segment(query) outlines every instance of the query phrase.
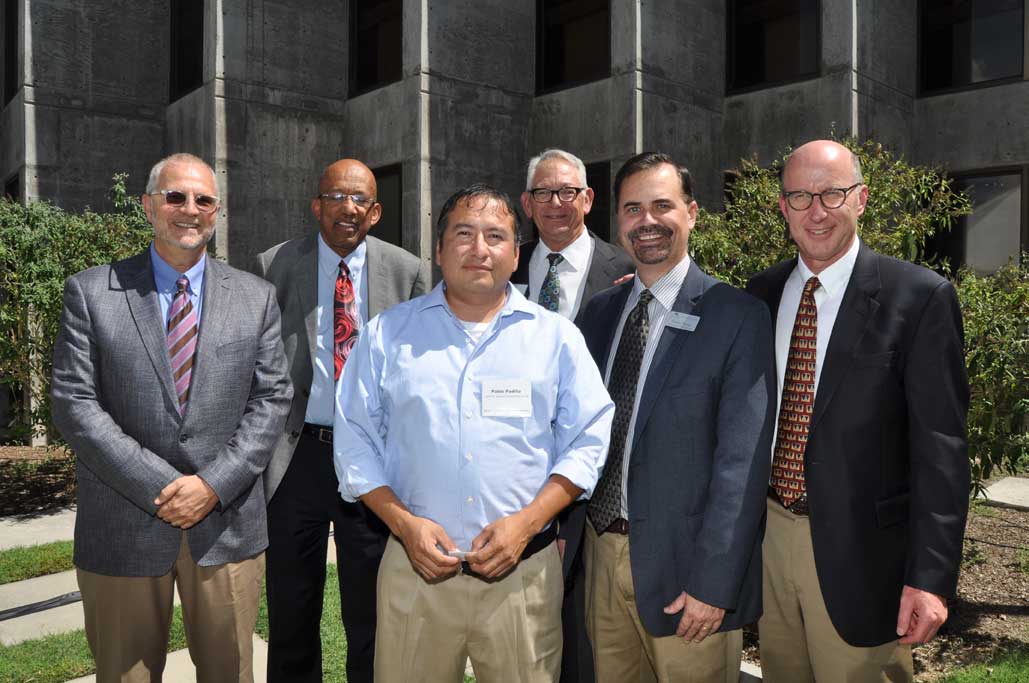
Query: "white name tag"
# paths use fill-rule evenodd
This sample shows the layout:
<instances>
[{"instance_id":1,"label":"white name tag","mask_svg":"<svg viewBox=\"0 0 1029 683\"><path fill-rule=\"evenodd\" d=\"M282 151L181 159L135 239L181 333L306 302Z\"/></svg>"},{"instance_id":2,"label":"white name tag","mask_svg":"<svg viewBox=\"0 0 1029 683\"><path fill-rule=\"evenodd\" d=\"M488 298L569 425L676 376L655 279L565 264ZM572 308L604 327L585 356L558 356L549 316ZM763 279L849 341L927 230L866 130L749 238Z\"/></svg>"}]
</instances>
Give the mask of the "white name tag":
<instances>
[{"instance_id":1,"label":"white name tag","mask_svg":"<svg viewBox=\"0 0 1029 683\"><path fill-rule=\"evenodd\" d=\"M528 380L483 380L482 385L482 415L486 417L532 417L532 409L531 384Z\"/></svg>"},{"instance_id":2,"label":"white name tag","mask_svg":"<svg viewBox=\"0 0 1029 683\"><path fill-rule=\"evenodd\" d=\"M687 314L680 312L671 312L666 322L666 326L687 331L694 331L699 323L700 317L691 314Z\"/></svg>"}]
</instances>

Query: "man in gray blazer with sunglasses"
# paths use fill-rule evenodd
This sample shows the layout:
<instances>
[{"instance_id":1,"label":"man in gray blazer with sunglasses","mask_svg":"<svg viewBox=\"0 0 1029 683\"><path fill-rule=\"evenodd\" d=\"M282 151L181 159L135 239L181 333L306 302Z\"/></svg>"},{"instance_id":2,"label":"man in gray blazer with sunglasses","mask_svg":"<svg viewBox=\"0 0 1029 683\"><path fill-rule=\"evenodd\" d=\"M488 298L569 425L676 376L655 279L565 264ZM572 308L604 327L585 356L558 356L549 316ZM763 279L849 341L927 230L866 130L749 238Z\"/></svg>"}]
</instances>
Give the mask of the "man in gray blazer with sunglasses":
<instances>
[{"instance_id":1,"label":"man in gray blazer with sunglasses","mask_svg":"<svg viewBox=\"0 0 1029 683\"><path fill-rule=\"evenodd\" d=\"M86 633L100 681L161 681L177 584L192 661L196 662L198 682L253 681L252 636L256 621L267 538L262 475L286 416L292 395L280 335L280 317L272 286L206 255L219 207L214 173L206 163L193 155L177 154L159 162L152 171L142 205L155 231L150 249L126 260L80 272L65 282L63 320L55 343L52 392L54 422L76 454L78 486L74 560L83 601Z\"/></svg>"}]
</instances>

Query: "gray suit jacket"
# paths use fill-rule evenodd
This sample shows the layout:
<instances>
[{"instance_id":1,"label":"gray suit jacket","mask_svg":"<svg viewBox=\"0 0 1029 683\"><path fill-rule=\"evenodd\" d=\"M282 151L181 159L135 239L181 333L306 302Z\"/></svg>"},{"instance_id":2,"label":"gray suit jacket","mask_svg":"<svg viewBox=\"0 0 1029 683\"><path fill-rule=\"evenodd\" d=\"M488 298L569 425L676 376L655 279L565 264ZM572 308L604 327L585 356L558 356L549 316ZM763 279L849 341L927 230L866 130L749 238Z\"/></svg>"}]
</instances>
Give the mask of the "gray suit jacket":
<instances>
[{"instance_id":1,"label":"gray suit jacket","mask_svg":"<svg viewBox=\"0 0 1029 683\"><path fill-rule=\"evenodd\" d=\"M628 473L629 543L636 603L642 625L656 637L673 634L682 614L666 615L662 609L684 591L701 601L727 610L720 631L737 629L761 615L761 545L776 400L776 384L770 316L760 301L704 273L692 263L672 310L699 318L694 330L665 326L647 374L637 412ZM598 366L605 369L621 313L633 285L629 282L594 296L583 317L582 330Z\"/></svg>"},{"instance_id":2,"label":"gray suit jacket","mask_svg":"<svg viewBox=\"0 0 1029 683\"><path fill-rule=\"evenodd\" d=\"M316 326L318 254L317 231L306 236L278 244L257 256L255 272L275 286L279 306L282 313L282 337L289 366L289 372L295 391L288 418L275 446L274 455L264 475L265 497L270 501L289 465L303 426L313 374L313 361L317 331ZM420 260L409 252L367 235L368 313L372 317L393 305L428 292L429 279Z\"/></svg>"},{"instance_id":3,"label":"gray suit jacket","mask_svg":"<svg viewBox=\"0 0 1029 683\"><path fill-rule=\"evenodd\" d=\"M217 493L220 505L187 533L192 557L203 567L242 560L267 547L264 491L258 483L284 421L292 393L279 334L280 320L273 289L260 279L208 257L204 276L203 305L189 400L184 417L179 415L165 339L165 330L148 251L129 259L83 271L65 281L63 320L55 343L52 392L54 422L77 456L78 498L74 556L75 564L86 571L117 576L157 576L169 571L178 553L183 532L156 517L155 498L168 483L185 474L199 474Z\"/></svg>"}]
</instances>

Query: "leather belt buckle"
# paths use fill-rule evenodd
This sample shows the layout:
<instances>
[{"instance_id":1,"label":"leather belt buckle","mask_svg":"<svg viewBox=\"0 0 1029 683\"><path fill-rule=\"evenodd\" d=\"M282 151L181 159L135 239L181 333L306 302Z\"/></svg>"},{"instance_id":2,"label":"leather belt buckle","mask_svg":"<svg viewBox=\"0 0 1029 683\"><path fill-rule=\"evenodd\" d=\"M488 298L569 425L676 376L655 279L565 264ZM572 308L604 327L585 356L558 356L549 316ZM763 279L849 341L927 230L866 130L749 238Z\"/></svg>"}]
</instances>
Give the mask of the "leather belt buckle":
<instances>
[{"instance_id":1,"label":"leather belt buckle","mask_svg":"<svg viewBox=\"0 0 1029 683\"><path fill-rule=\"evenodd\" d=\"M806 493L794 500L792 504L786 508L793 514L799 516L809 516L809 512L808 499Z\"/></svg>"},{"instance_id":2,"label":"leather belt buckle","mask_svg":"<svg viewBox=\"0 0 1029 683\"><path fill-rule=\"evenodd\" d=\"M305 423L303 428L303 432L313 437L322 443L332 445L333 441L333 428L320 425Z\"/></svg>"},{"instance_id":3,"label":"leather belt buckle","mask_svg":"<svg viewBox=\"0 0 1029 683\"><path fill-rule=\"evenodd\" d=\"M629 521L620 517L612 521L604 531L604 533L613 533L621 535L629 535Z\"/></svg>"}]
</instances>

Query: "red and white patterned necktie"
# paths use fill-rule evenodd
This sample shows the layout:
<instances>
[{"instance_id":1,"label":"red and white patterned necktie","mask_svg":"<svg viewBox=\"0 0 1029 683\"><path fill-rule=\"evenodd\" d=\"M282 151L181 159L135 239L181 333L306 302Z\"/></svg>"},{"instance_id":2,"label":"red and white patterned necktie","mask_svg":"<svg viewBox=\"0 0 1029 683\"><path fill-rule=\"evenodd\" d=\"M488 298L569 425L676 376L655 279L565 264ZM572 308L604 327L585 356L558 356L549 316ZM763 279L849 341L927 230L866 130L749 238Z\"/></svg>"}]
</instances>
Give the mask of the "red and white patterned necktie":
<instances>
[{"instance_id":1,"label":"red and white patterned necktie","mask_svg":"<svg viewBox=\"0 0 1029 683\"><path fill-rule=\"evenodd\" d=\"M335 286L334 297L334 379L338 381L345 363L351 351L357 340L359 331L359 320L354 289L349 270L344 261L340 260L339 271Z\"/></svg>"},{"instance_id":2,"label":"red and white patterned necktie","mask_svg":"<svg viewBox=\"0 0 1029 683\"><path fill-rule=\"evenodd\" d=\"M189 280L183 276L176 280L176 289L170 309L167 330L167 346L173 374L180 415L185 412L190 390L191 373L197 342L197 317L188 292Z\"/></svg>"},{"instance_id":3,"label":"red and white patterned necktie","mask_svg":"<svg viewBox=\"0 0 1029 683\"><path fill-rule=\"evenodd\" d=\"M772 466L772 485L784 506L788 508L806 492L804 468L804 457L813 410L815 395L817 329L817 310L813 293L821 285L817 277L811 277L805 284L801 297L791 337L778 422L777 433Z\"/></svg>"}]
</instances>

